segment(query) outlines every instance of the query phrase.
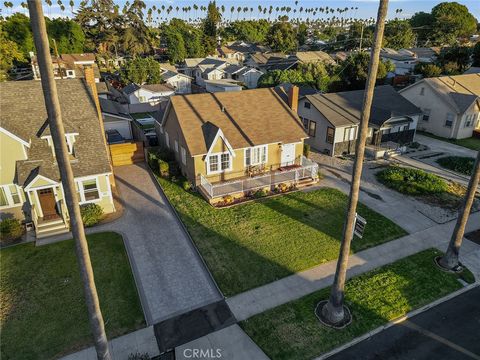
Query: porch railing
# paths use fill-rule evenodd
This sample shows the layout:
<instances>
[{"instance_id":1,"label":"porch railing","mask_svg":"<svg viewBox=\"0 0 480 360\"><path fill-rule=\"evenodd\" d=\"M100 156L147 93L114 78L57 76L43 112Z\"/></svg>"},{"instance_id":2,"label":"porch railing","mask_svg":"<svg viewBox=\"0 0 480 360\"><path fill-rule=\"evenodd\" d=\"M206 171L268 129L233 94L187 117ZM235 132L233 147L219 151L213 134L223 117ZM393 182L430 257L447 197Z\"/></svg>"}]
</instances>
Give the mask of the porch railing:
<instances>
[{"instance_id":1,"label":"porch railing","mask_svg":"<svg viewBox=\"0 0 480 360\"><path fill-rule=\"evenodd\" d=\"M37 229L38 223L38 214L36 210L35 204L32 204L31 207L31 217L34 224L35 229Z\"/></svg>"},{"instance_id":2,"label":"porch railing","mask_svg":"<svg viewBox=\"0 0 480 360\"><path fill-rule=\"evenodd\" d=\"M65 225L68 227L69 227L69 217L68 210L67 208L64 200L60 200L60 209L61 215Z\"/></svg>"},{"instance_id":3,"label":"porch railing","mask_svg":"<svg viewBox=\"0 0 480 360\"><path fill-rule=\"evenodd\" d=\"M200 177L200 185L206 194L211 198L216 198L236 193L251 191L288 182L292 182L296 183L303 179L310 178L315 179L318 175L318 165L304 156L302 156L300 160L300 166L292 169L271 171L265 174L257 176L244 178L245 179L234 180L216 183L210 183L207 178L202 175Z\"/></svg>"}]
</instances>

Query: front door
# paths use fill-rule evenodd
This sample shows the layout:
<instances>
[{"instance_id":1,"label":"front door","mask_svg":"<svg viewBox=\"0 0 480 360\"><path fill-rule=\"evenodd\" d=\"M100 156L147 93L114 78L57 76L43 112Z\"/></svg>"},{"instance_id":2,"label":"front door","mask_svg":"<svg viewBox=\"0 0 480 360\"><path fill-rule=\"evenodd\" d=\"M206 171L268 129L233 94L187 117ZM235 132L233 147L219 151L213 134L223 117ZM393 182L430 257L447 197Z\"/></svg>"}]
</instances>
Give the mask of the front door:
<instances>
[{"instance_id":1,"label":"front door","mask_svg":"<svg viewBox=\"0 0 480 360\"><path fill-rule=\"evenodd\" d=\"M284 166L293 165L295 161L295 145L296 144L293 143L289 144L283 144L282 146L281 161L281 166Z\"/></svg>"},{"instance_id":2,"label":"front door","mask_svg":"<svg viewBox=\"0 0 480 360\"><path fill-rule=\"evenodd\" d=\"M47 189L42 189L37 191L41 208L43 213L43 220L49 220L54 219L59 217L56 210L56 203L52 187Z\"/></svg>"}]
</instances>

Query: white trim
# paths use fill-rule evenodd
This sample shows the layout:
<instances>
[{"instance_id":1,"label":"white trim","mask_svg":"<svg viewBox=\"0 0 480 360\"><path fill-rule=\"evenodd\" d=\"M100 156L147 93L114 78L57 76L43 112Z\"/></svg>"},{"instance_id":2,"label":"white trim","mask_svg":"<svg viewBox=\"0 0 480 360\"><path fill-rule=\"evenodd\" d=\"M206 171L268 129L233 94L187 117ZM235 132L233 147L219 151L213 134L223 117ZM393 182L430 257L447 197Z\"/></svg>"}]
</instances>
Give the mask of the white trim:
<instances>
[{"instance_id":1,"label":"white trim","mask_svg":"<svg viewBox=\"0 0 480 360\"><path fill-rule=\"evenodd\" d=\"M50 182L50 185L44 185L40 187L34 187L33 189L37 189L46 188L58 185L58 182L57 182L42 175L37 175L36 177L32 179L28 185L24 187L24 191L30 191L28 190L32 189L32 185L37 179L42 179L48 182Z\"/></svg>"},{"instance_id":2,"label":"white trim","mask_svg":"<svg viewBox=\"0 0 480 360\"><path fill-rule=\"evenodd\" d=\"M211 154L207 156L205 160L206 166L206 171L207 175L211 175L229 172L232 171L233 165L233 163L231 155L229 151L225 151L227 152L215 153ZM222 170L221 167L221 155L225 155L223 154L227 154L230 156L229 161L229 167L226 169ZM214 157L212 156L216 156L218 161L218 170L216 171L210 171L210 157Z\"/></svg>"},{"instance_id":3,"label":"white trim","mask_svg":"<svg viewBox=\"0 0 480 360\"><path fill-rule=\"evenodd\" d=\"M109 177L111 175L105 175L106 179L107 186L108 190L108 195L112 204L114 211L116 211L115 206L113 199L112 193L110 180Z\"/></svg>"},{"instance_id":4,"label":"white trim","mask_svg":"<svg viewBox=\"0 0 480 360\"><path fill-rule=\"evenodd\" d=\"M0 126L0 132L1 132L12 138L27 147L30 148L30 144L19 137L10 132L4 128Z\"/></svg>"},{"instance_id":5,"label":"white trim","mask_svg":"<svg viewBox=\"0 0 480 360\"><path fill-rule=\"evenodd\" d=\"M8 184L0 185L0 188L3 189L7 203L7 205L1 206L0 205L0 209L5 209L18 207L22 206L24 202L22 197L21 194L22 189L17 185L12 183L13 184ZM12 194L10 188L10 186L15 186L17 193L20 202L16 204L14 203Z\"/></svg>"},{"instance_id":6,"label":"white trim","mask_svg":"<svg viewBox=\"0 0 480 360\"><path fill-rule=\"evenodd\" d=\"M228 141L225 137L222 130L220 129L218 129L218 130L213 141L212 142L209 149L208 150L206 156L207 158L212 154L213 148L217 142L220 137L227 147L228 151L231 155L232 157L236 157L236 155L232 147Z\"/></svg>"},{"instance_id":7,"label":"white trim","mask_svg":"<svg viewBox=\"0 0 480 360\"><path fill-rule=\"evenodd\" d=\"M181 163L184 165L186 165L186 150L182 145L181 147Z\"/></svg>"},{"instance_id":8,"label":"white trim","mask_svg":"<svg viewBox=\"0 0 480 360\"><path fill-rule=\"evenodd\" d=\"M124 117L116 115L106 112L102 112L102 115L105 116L105 115L111 117L117 118L125 121L129 121L130 122L134 120L130 117L131 118L125 117ZM106 120L104 119L103 119L104 121Z\"/></svg>"},{"instance_id":9,"label":"white trim","mask_svg":"<svg viewBox=\"0 0 480 360\"><path fill-rule=\"evenodd\" d=\"M95 203L100 202L102 199L102 193L100 190L98 175L94 176L88 177L86 177L79 179L74 179L76 180L80 196L80 199L79 204L82 205L82 204ZM98 198L93 200L86 200L85 195L85 190L83 186L83 182L88 181L90 180L95 180L96 184L97 194L98 192Z\"/></svg>"}]
</instances>

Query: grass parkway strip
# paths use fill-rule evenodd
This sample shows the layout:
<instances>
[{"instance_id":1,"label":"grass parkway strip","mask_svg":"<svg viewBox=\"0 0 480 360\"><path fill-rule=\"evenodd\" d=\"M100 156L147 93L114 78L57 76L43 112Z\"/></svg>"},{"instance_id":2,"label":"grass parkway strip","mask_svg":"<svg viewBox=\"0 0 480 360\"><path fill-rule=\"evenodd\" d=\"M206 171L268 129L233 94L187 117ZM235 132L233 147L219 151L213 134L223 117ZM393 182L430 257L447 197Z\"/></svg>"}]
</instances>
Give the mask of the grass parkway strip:
<instances>
[{"instance_id":1,"label":"grass parkway strip","mask_svg":"<svg viewBox=\"0 0 480 360\"><path fill-rule=\"evenodd\" d=\"M348 196L332 188L325 188L309 192L297 192L222 209L215 209L196 193L186 191L174 182L158 177L159 182L171 203L175 208L196 244L224 295L229 296L266 284L297 272L335 259L338 254ZM356 252L406 235L405 231L388 219L359 203L358 213L366 219L368 223L363 239L352 243L352 251Z\"/></svg>"},{"instance_id":2,"label":"grass parkway strip","mask_svg":"<svg viewBox=\"0 0 480 360\"><path fill-rule=\"evenodd\" d=\"M351 279L346 284L346 302L352 312L353 318L352 324L341 330L335 330L322 326L314 314L314 310L318 301L328 299L330 288L326 288L297 300L267 311L240 323L245 332L254 340L272 360L286 359L290 360L311 359L331 350L392 320L461 288L462 284L457 280L461 276L465 282L474 283L474 277L466 268L461 275L442 272L434 263L433 258L441 253L435 249L429 249Z\"/></svg>"},{"instance_id":3,"label":"grass parkway strip","mask_svg":"<svg viewBox=\"0 0 480 360\"><path fill-rule=\"evenodd\" d=\"M80 276L76 259L73 239L53 244L39 247L31 243L14 246L0 251L0 267L1 273L0 288L1 308L0 315L2 340L1 359L52 359L76 351L93 344ZM107 335L110 339L143 327L145 323L139 299L128 259L121 236L112 232L87 235L99 299L104 319Z\"/></svg>"}]
</instances>

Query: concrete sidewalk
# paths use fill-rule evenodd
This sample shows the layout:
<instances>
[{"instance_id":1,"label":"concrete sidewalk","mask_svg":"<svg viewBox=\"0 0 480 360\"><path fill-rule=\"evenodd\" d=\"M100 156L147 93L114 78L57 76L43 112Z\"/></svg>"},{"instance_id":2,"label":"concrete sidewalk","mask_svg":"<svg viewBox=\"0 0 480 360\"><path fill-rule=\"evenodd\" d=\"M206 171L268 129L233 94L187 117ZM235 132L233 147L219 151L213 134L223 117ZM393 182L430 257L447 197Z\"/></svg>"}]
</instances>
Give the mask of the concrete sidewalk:
<instances>
[{"instance_id":1,"label":"concrete sidewalk","mask_svg":"<svg viewBox=\"0 0 480 360\"><path fill-rule=\"evenodd\" d=\"M237 321L241 321L270 309L302 297L332 284L336 266L336 259L329 262L234 296L226 300ZM360 252L350 256L347 278L353 277L432 247L445 251L456 222L452 221L446 224L438 225ZM475 275L480 280L480 246L465 239L461 251L461 260ZM467 232L476 229L480 226L480 213L471 214L467 228Z\"/></svg>"},{"instance_id":2,"label":"concrete sidewalk","mask_svg":"<svg viewBox=\"0 0 480 360\"><path fill-rule=\"evenodd\" d=\"M109 341L110 352L114 360L128 360L130 355L138 353L142 354L147 353L152 357L159 355L159 351L153 329L153 325L119 337ZM90 347L88 348L61 358L61 360L94 360L98 358L94 347Z\"/></svg>"}]
</instances>

